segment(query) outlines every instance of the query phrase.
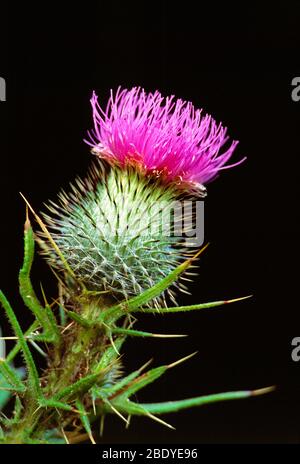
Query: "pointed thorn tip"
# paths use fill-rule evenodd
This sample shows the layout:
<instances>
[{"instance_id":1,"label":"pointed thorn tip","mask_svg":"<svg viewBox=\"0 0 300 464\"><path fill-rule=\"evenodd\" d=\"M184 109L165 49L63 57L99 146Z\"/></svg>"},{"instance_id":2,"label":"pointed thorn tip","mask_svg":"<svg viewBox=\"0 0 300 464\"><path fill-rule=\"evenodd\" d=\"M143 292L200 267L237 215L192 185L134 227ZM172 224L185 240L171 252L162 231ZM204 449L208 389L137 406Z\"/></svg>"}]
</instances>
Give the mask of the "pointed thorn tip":
<instances>
[{"instance_id":1,"label":"pointed thorn tip","mask_svg":"<svg viewBox=\"0 0 300 464\"><path fill-rule=\"evenodd\" d=\"M199 352L197 351L194 352L189 355L179 359L179 360L176 361L168 365L167 364L167 368L171 368L176 366L184 362L194 356Z\"/></svg>"},{"instance_id":2,"label":"pointed thorn tip","mask_svg":"<svg viewBox=\"0 0 300 464\"><path fill-rule=\"evenodd\" d=\"M269 386L264 388L258 389L251 391L251 396L257 396L265 394L272 392L276 389L276 386Z\"/></svg>"},{"instance_id":3,"label":"pointed thorn tip","mask_svg":"<svg viewBox=\"0 0 300 464\"><path fill-rule=\"evenodd\" d=\"M236 302L251 298L251 297L255 296L253 294L233 299L227 300L224 301L224 304L227 304Z\"/></svg>"}]
</instances>

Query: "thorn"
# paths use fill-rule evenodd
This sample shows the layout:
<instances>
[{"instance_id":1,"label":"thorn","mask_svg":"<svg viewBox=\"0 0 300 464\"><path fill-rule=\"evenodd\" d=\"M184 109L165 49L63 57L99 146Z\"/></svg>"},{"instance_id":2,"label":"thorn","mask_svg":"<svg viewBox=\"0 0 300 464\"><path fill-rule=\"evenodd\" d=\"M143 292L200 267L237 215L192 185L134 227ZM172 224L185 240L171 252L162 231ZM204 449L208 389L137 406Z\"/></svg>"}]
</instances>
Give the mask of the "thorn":
<instances>
[{"instance_id":1,"label":"thorn","mask_svg":"<svg viewBox=\"0 0 300 464\"><path fill-rule=\"evenodd\" d=\"M96 443L91 432L89 430L88 435L92 444L95 445L96 445Z\"/></svg>"},{"instance_id":2,"label":"thorn","mask_svg":"<svg viewBox=\"0 0 300 464\"><path fill-rule=\"evenodd\" d=\"M111 332L109 333L109 337L111 344L113 347L118 356L120 356L120 354L117 348L116 347L112 337ZM109 329L109 326L103 322L102 323L103 325Z\"/></svg>"},{"instance_id":3,"label":"thorn","mask_svg":"<svg viewBox=\"0 0 300 464\"><path fill-rule=\"evenodd\" d=\"M46 298L46 296L41 282L40 281L40 286L41 290L45 305L49 306L49 304Z\"/></svg>"},{"instance_id":4,"label":"thorn","mask_svg":"<svg viewBox=\"0 0 300 464\"><path fill-rule=\"evenodd\" d=\"M28 231L31 226L31 225L28 212L28 207L26 203L26 217L24 225L24 230L25 232Z\"/></svg>"},{"instance_id":5,"label":"thorn","mask_svg":"<svg viewBox=\"0 0 300 464\"><path fill-rule=\"evenodd\" d=\"M186 290L181 287L179 289L180 292L185 294L188 295L192 295L192 293L191 292Z\"/></svg>"},{"instance_id":6,"label":"thorn","mask_svg":"<svg viewBox=\"0 0 300 464\"><path fill-rule=\"evenodd\" d=\"M4 418L7 422L9 420L7 416L2 412L4 411L0 411L0 416L4 417Z\"/></svg>"},{"instance_id":7,"label":"thorn","mask_svg":"<svg viewBox=\"0 0 300 464\"><path fill-rule=\"evenodd\" d=\"M49 266L51 271L57 279L58 280L60 285L66 289L66 286L64 282L63 281L55 271L53 268L54 267Z\"/></svg>"},{"instance_id":8,"label":"thorn","mask_svg":"<svg viewBox=\"0 0 300 464\"><path fill-rule=\"evenodd\" d=\"M61 426L61 431L64 438L67 444L69 445L70 443L65 433L63 428Z\"/></svg>"},{"instance_id":9,"label":"thorn","mask_svg":"<svg viewBox=\"0 0 300 464\"><path fill-rule=\"evenodd\" d=\"M201 255L207 248L210 244L209 242L201 248L195 255L188 259L183 264L187 263L191 263Z\"/></svg>"},{"instance_id":10,"label":"thorn","mask_svg":"<svg viewBox=\"0 0 300 464\"><path fill-rule=\"evenodd\" d=\"M128 423L126 424L125 428L128 429L130 424L131 419L131 415L128 415L128 420L127 418Z\"/></svg>"},{"instance_id":11,"label":"thorn","mask_svg":"<svg viewBox=\"0 0 300 464\"><path fill-rule=\"evenodd\" d=\"M30 344L44 357L47 358L48 356L35 342L31 339L29 339Z\"/></svg>"},{"instance_id":12,"label":"thorn","mask_svg":"<svg viewBox=\"0 0 300 464\"><path fill-rule=\"evenodd\" d=\"M184 362L194 356L199 352L197 351L196 351L191 354L180 359L168 365L167 364L167 368L171 368L176 366Z\"/></svg>"},{"instance_id":13,"label":"thorn","mask_svg":"<svg viewBox=\"0 0 300 464\"><path fill-rule=\"evenodd\" d=\"M128 420L113 406L110 402L106 400L105 403L107 403L116 414L127 424L128 424Z\"/></svg>"},{"instance_id":14,"label":"thorn","mask_svg":"<svg viewBox=\"0 0 300 464\"><path fill-rule=\"evenodd\" d=\"M71 322L65 327L64 328L61 332L62 335L68 328L70 328L74 323L74 321Z\"/></svg>"},{"instance_id":15,"label":"thorn","mask_svg":"<svg viewBox=\"0 0 300 464\"><path fill-rule=\"evenodd\" d=\"M104 430L105 414L103 414L100 419L100 435L102 438Z\"/></svg>"},{"instance_id":16,"label":"thorn","mask_svg":"<svg viewBox=\"0 0 300 464\"><path fill-rule=\"evenodd\" d=\"M4 340L19 340L19 337L13 336L9 336L5 337L0 337L0 341L1 339ZM26 339L30 341L32 340L32 335L39 335L41 334L32 332L31 334L24 337ZM1 361L1 357L0 359Z\"/></svg>"},{"instance_id":17,"label":"thorn","mask_svg":"<svg viewBox=\"0 0 300 464\"><path fill-rule=\"evenodd\" d=\"M162 334L152 333L151 335L156 338L177 338L186 337L189 335L185 334Z\"/></svg>"},{"instance_id":18,"label":"thorn","mask_svg":"<svg viewBox=\"0 0 300 464\"><path fill-rule=\"evenodd\" d=\"M127 327L128 328L130 328L135 324L133 323L137 322L137 318L132 314L129 313L127 316L128 319L130 324L129 327ZM125 319L124 326L123 328L126 328L126 325L126 321Z\"/></svg>"},{"instance_id":19,"label":"thorn","mask_svg":"<svg viewBox=\"0 0 300 464\"><path fill-rule=\"evenodd\" d=\"M42 408L42 405L39 405L34 411L32 415L35 415L36 414L38 410Z\"/></svg>"},{"instance_id":20,"label":"thorn","mask_svg":"<svg viewBox=\"0 0 300 464\"><path fill-rule=\"evenodd\" d=\"M276 386L270 386L263 388L254 390L250 392L250 396L257 396L269 393L275 390L276 388Z\"/></svg>"},{"instance_id":21,"label":"thorn","mask_svg":"<svg viewBox=\"0 0 300 464\"><path fill-rule=\"evenodd\" d=\"M140 372L143 370L151 364L153 360L153 358L152 358L149 360L138 369L139 373Z\"/></svg>"},{"instance_id":22,"label":"thorn","mask_svg":"<svg viewBox=\"0 0 300 464\"><path fill-rule=\"evenodd\" d=\"M117 348L116 347L111 334L110 333L109 338L111 343L114 349L118 356L120 356L120 354Z\"/></svg>"},{"instance_id":23,"label":"thorn","mask_svg":"<svg viewBox=\"0 0 300 464\"><path fill-rule=\"evenodd\" d=\"M173 430L176 430L175 427L174 427L168 423L157 417L150 413L146 411L147 414L146 415L155 421L156 421L169 428Z\"/></svg>"},{"instance_id":24,"label":"thorn","mask_svg":"<svg viewBox=\"0 0 300 464\"><path fill-rule=\"evenodd\" d=\"M0 328L0 340L1 342L0 343L0 361L1 359L6 357L6 346L5 341L2 341L1 340L5 340L2 338L2 334L1 327Z\"/></svg>"},{"instance_id":25,"label":"thorn","mask_svg":"<svg viewBox=\"0 0 300 464\"><path fill-rule=\"evenodd\" d=\"M96 417L96 410L95 399L93 395L92 396L92 402L93 412Z\"/></svg>"},{"instance_id":26,"label":"thorn","mask_svg":"<svg viewBox=\"0 0 300 464\"><path fill-rule=\"evenodd\" d=\"M243 300L248 299L252 297L253 297L253 295L249 295L247 296L246 296L238 298L227 300L224 301L224 304L227 304L240 301Z\"/></svg>"},{"instance_id":27,"label":"thorn","mask_svg":"<svg viewBox=\"0 0 300 464\"><path fill-rule=\"evenodd\" d=\"M59 297L57 298L52 298L52 303L50 304L48 304L51 309L54 305L58 305L56 306L60 305L59 298ZM64 309L63 307L64 311L66 311L65 307ZM62 307L64 306L62 305L61 305Z\"/></svg>"},{"instance_id":28,"label":"thorn","mask_svg":"<svg viewBox=\"0 0 300 464\"><path fill-rule=\"evenodd\" d=\"M77 409L73 407L72 408L72 412L74 412L78 414L82 415L82 411L80 411Z\"/></svg>"}]
</instances>

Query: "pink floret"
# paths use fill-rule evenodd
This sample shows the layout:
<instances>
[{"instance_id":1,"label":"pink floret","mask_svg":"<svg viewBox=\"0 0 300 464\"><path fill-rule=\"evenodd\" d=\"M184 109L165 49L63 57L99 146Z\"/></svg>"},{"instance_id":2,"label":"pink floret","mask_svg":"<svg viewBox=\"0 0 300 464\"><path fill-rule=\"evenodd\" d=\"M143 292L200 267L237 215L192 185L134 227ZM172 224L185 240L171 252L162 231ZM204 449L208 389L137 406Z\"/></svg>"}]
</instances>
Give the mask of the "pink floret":
<instances>
[{"instance_id":1,"label":"pink floret","mask_svg":"<svg viewBox=\"0 0 300 464\"><path fill-rule=\"evenodd\" d=\"M241 163L244 159L232 164L226 164L230 158L238 142L233 140L228 146L227 129L218 123L209 115L203 115L202 110L195 109L192 103L179 99L175 100L174 96L164 98L159 92L147 93L142 88L123 89L119 88L114 96L112 92L105 111L100 107L97 95L93 92L91 102L93 111L94 129L88 133L90 138L86 141L97 155L120 165L133 162L147 172L151 173L162 174L167 181L177 181L199 183L204 184L216 176L220 170L230 168Z\"/></svg>"}]
</instances>

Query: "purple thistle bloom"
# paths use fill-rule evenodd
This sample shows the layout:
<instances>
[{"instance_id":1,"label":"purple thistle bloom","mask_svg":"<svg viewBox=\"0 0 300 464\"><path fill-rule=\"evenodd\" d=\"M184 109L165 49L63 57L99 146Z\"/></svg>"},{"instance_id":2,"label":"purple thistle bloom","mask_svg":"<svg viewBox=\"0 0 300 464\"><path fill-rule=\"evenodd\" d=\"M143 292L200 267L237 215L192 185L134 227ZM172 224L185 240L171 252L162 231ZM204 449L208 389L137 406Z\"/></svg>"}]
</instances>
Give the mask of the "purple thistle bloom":
<instances>
[{"instance_id":1,"label":"purple thistle bloom","mask_svg":"<svg viewBox=\"0 0 300 464\"><path fill-rule=\"evenodd\" d=\"M191 102L186 102L180 99L175 100L173 96L164 98L158 91L147 94L142 88L123 89L119 87L114 97L112 92L105 111L99 105L97 96L94 91L91 100L93 111L94 129L88 133L90 140L84 140L93 148L93 152L100 157L123 166L128 163L133 163L146 172L161 176L168 181L190 182L204 184L215 177L220 170L230 168L243 162L245 158L233 164L226 164L230 158L238 142L233 140L228 148L224 150L224 146L228 140L227 129L218 123L209 115L203 115L201 110L195 109Z\"/></svg>"}]
</instances>

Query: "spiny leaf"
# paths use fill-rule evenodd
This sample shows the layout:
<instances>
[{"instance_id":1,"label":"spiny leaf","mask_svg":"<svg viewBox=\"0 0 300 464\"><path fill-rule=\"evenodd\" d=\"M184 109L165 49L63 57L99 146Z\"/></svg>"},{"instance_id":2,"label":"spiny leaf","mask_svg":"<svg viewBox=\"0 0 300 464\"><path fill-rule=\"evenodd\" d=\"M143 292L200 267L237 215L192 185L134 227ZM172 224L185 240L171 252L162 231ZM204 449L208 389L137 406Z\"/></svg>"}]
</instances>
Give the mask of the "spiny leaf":
<instances>
[{"instance_id":1,"label":"spiny leaf","mask_svg":"<svg viewBox=\"0 0 300 464\"><path fill-rule=\"evenodd\" d=\"M162 414L175 412L189 408L217 402L224 401L248 398L250 397L268 393L274 390L274 387L268 387L262 389L250 391L249 390L243 391L235 391L215 394L203 396L176 401L172 401L157 403L142 403L138 404L121 399L116 402L116 406L122 411L132 414L143 414L142 410L144 410L152 414Z\"/></svg>"},{"instance_id":2,"label":"spiny leaf","mask_svg":"<svg viewBox=\"0 0 300 464\"><path fill-rule=\"evenodd\" d=\"M37 398L41 397L41 390L38 373L35 364L20 326L12 308L9 303L2 291L0 291L0 300L13 329L16 336L18 337L21 349L22 350L27 367L28 371L28 377L31 393L31 395Z\"/></svg>"},{"instance_id":3,"label":"spiny leaf","mask_svg":"<svg viewBox=\"0 0 300 464\"><path fill-rule=\"evenodd\" d=\"M19 273L19 285L20 293L26 306L31 310L45 331L50 342L50 340L56 343L59 341L59 333L55 318L51 310L47 304L45 309L39 301L32 286L30 278L30 274L34 256L34 251L35 245L34 240L34 236L28 216L26 219L24 231L24 258L22 267Z\"/></svg>"},{"instance_id":4,"label":"spiny leaf","mask_svg":"<svg viewBox=\"0 0 300 464\"><path fill-rule=\"evenodd\" d=\"M120 401L115 402L114 409L116 411L118 411L118 415L122 413L120 411L127 413L131 418L131 415L142 415L150 418L155 421L160 423L165 426L174 430L176 429L173 426L166 422L155 416L146 409L142 407L142 405L132 402L128 399L123 399ZM104 410L106 412L111 412L105 403Z\"/></svg>"},{"instance_id":5,"label":"spiny leaf","mask_svg":"<svg viewBox=\"0 0 300 464\"><path fill-rule=\"evenodd\" d=\"M234 299L228 300L223 300L205 303L193 305L185 306L161 308L159 310L152 308L138 308L132 312L155 313L173 313L189 311L205 309L207 309L227 304L244 300L252 297L252 295L248 296L242 297Z\"/></svg>"}]
</instances>

